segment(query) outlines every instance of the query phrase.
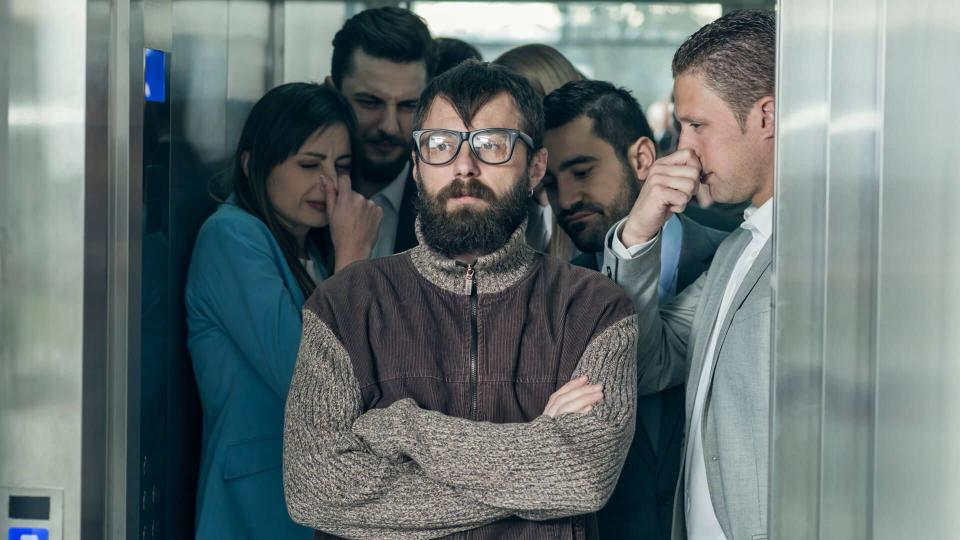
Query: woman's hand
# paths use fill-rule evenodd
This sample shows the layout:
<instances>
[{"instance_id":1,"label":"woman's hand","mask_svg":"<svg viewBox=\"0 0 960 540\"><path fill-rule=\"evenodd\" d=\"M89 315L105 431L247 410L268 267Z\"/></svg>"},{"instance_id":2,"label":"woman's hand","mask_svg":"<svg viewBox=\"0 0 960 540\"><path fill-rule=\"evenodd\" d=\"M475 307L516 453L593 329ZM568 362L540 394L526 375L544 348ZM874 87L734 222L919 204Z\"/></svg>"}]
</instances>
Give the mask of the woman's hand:
<instances>
[{"instance_id":1,"label":"woman's hand","mask_svg":"<svg viewBox=\"0 0 960 540\"><path fill-rule=\"evenodd\" d=\"M353 190L349 176L343 174L335 180L323 178L331 238L335 252L335 273L353 262L369 258L378 236L379 226L383 216L383 210L373 202Z\"/></svg>"},{"instance_id":2,"label":"woman's hand","mask_svg":"<svg viewBox=\"0 0 960 540\"><path fill-rule=\"evenodd\" d=\"M551 395L546 406L543 414L555 418L561 415L571 413L585 414L590 412L596 404L603 400L602 384L589 385L587 377L582 376L571 380Z\"/></svg>"}]
</instances>

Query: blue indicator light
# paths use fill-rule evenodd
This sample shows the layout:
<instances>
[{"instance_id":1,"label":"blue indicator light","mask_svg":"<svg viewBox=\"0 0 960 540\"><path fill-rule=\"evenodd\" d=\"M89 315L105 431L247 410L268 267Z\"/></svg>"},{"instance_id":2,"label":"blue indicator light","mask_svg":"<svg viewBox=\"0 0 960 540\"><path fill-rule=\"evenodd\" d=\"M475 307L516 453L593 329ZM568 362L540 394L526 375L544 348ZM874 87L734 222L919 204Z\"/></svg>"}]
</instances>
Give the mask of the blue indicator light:
<instances>
[{"instance_id":1,"label":"blue indicator light","mask_svg":"<svg viewBox=\"0 0 960 540\"><path fill-rule=\"evenodd\" d=\"M144 69L145 97L146 101L157 102L166 102L165 73L165 66L167 53L158 50L150 49L145 49L144 56Z\"/></svg>"},{"instance_id":2,"label":"blue indicator light","mask_svg":"<svg viewBox=\"0 0 960 540\"><path fill-rule=\"evenodd\" d=\"M33 528L10 528L9 533L8 540L49 540L49 532L47 529Z\"/></svg>"}]
</instances>

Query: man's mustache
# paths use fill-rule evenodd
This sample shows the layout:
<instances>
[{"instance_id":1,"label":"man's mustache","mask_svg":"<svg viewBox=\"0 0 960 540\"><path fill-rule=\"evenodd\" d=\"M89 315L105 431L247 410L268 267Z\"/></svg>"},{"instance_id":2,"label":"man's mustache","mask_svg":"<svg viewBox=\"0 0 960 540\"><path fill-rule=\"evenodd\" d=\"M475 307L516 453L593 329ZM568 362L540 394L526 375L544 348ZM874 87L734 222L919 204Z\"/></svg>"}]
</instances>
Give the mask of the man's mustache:
<instances>
[{"instance_id":1,"label":"man's mustache","mask_svg":"<svg viewBox=\"0 0 960 540\"><path fill-rule=\"evenodd\" d=\"M437 201L442 204L453 198L464 197L473 197L491 203L496 202L497 198L493 191L478 180L472 179L465 181L456 179L451 184L439 191L436 197Z\"/></svg>"},{"instance_id":2,"label":"man's mustache","mask_svg":"<svg viewBox=\"0 0 960 540\"><path fill-rule=\"evenodd\" d=\"M372 144L380 144L387 143L392 144L398 146L403 146L405 142L403 138L385 133L380 132L378 134L366 139L365 143Z\"/></svg>"},{"instance_id":3,"label":"man's mustache","mask_svg":"<svg viewBox=\"0 0 960 540\"><path fill-rule=\"evenodd\" d=\"M561 209L558 216L560 220L565 221L569 220L575 214L586 211L586 212L603 213L604 211L604 207L595 203L579 202L566 209Z\"/></svg>"}]
</instances>

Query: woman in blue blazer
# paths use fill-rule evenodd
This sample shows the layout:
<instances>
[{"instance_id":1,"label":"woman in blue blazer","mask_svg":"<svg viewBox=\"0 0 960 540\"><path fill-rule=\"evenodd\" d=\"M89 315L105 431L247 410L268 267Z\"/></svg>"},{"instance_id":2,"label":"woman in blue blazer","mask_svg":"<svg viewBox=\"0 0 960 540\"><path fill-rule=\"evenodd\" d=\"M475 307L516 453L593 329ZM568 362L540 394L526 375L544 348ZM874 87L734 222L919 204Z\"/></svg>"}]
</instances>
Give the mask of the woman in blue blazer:
<instances>
[{"instance_id":1,"label":"woman in blue blazer","mask_svg":"<svg viewBox=\"0 0 960 540\"><path fill-rule=\"evenodd\" d=\"M253 108L245 124L234 159L233 193L201 227L191 261L186 290L188 342L203 409L202 455L197 498L196 537L213 539L310 538L312 532L292 522L285 507L281 469L284 406L299 347L302 305L320 280L355 260L369 257L383 211L349 187L358 149L355 118L349 104L335 91L316 84L290 83L271 90Z\"/></svg>"}]
</instances>

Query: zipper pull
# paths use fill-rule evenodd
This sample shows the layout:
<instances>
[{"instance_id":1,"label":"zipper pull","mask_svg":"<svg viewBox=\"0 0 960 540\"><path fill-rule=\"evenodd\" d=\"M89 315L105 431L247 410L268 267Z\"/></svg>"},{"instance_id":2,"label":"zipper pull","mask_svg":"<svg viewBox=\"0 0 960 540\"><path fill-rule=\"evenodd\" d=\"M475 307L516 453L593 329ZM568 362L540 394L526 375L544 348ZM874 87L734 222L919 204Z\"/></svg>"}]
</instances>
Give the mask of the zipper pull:
<instances>
[{"instance_id":1,"label":"zipper pull","mask_svg":"<svg viewBox=\"0 0 960 540\"><path fill-rule=\"evenodd\" d=\"M472 292L472 288L474 281L474 270L472 265L468 264L467 267L465 279L465 294L469 296Z\"/></svg>"}]
</instances>

